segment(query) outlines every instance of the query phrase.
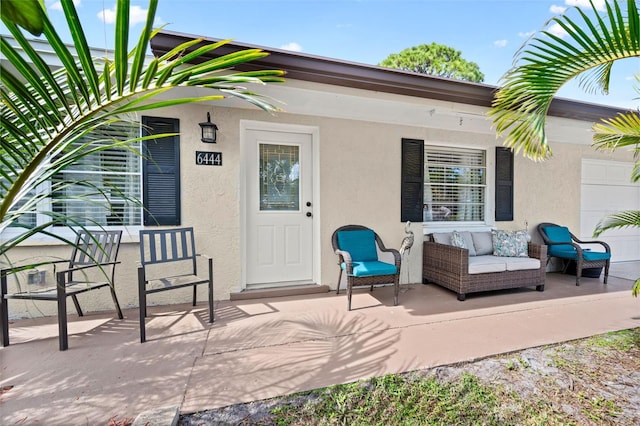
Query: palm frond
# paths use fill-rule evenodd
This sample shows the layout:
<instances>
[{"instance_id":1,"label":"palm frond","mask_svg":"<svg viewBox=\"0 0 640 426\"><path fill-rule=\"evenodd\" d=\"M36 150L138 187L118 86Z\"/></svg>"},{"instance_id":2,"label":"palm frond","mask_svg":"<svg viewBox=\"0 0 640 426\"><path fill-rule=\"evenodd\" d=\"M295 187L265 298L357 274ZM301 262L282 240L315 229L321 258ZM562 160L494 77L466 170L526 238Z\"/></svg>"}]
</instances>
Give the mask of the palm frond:
<instances>
[{"instance_id":1,"label":"palm frond","mask_svg":"<svg viewBox=\"0 0 640 426\"><path fill-rule=\"evenodd\" d=\"M27 226L25 233L9 241L0 241L0 256L16 244L37 233L57 236L50 226L62 223L71 226L84 226L80 219L69 218L42 208L57 190L60 197L64 184L52 185L47 193L38 192L37 188L86 156L115 146L133 149L142 138L133 137L92 145L82 139L98 128L122 119L123 114L190 103L217 100L229 96L238 97L267 111L278 110L267 99L248 91L238 84L280 82L283 72L279 70L267 70L249 73L236 73L228 71L234 66L268 55L257 48L203 60L198 65L191 62L220 47L224 42L205 45L185 55L185 51L203 40L193 40L175 48L167 55L147 61L145 53L149 40L158 31L152 29L158 0L150 0L146 24L134 49L128 53L129 29L129 0L117 0L116 40L112 58L93 58L72 0L61 0L62 5L73 42L72 49L64 43L46 15L42 16L42 32L61 62L63 68L52 72L43 58L18 27L19 21L3 8L1 19L17 44L16 48L3 38L0 42L1 52L14 65L15 73L3 68L0 73L3 86L0 90L1 111L0 138L4 155L0 156L0 233L11 224L25 228L18 219L37 212L50 218L45 225ZM211 95L194 98L179 98L168 100L156 100L157 96L174 87L195 85L212 89Z\"/></svg>"},{"instance_id":2,"label":"palm frond","mask_svg":"<svg viewBox=\"0 0 640 426\"><path fill-rule=\"evenodd\" d=\"M594 124L592 128L594 132L593 144L597 149L604 150L614 150L624 147L628 147L632 150L634 159L636 160L632 171L631 182L640 182L640 112L636 111L630 111L626 113L620 113L614 118L602 120L602 122Z\"/></svg>"},{"instance_id":3,"label":"palm frond","mask_svg":"<svg viewBox=\"0 0 640 426\"><path fill-rule=\"evenodd\" d=\"M499 137L504 137L504 145L514 148L516 152L523 151L524 155L535 160L543 160L552 155L545 131L546 117L553 98L564 84L581 75L580 85L590 91L608 91L612 64L617 60L640 56L640 35L637 6L633 0L627 0L626 16L617 1L607 3L607 12L602 17L592 4L593 19L577 7L570 8L565 14L551 19L549 23L555 23L561 26L567 34L565 40L546 31L541 31L527 42L518 52L513 67L502 78L488 114ZM579 17L574 20L569 17L569 11L577 11Z\"/></svg>"},{"instance_id":4,"label":"palm frond","mask_svg":"<svg viewBox=\"0 0 640 426\"><path fill-rule=\"evenodd\" d=\"M629 210L612 214L605 217L599 221L594 230L593 236L597 237L607 230L624 228L629 227L640 227L640 211L636 210Z\"/></svg>"},{"instance_id":5,"label":"palm frond","mask_svg":"<svg viewBox=\"0 0 640 426\"><path fill-rule=\"evenodd\" d=\"M44 0L21 0L20 2L14 1L5 1L0 9L3 18L4 18L19 25L36 37L41 35L43 30L43 16L45 13Z\"/></svg>"}]
</instances>

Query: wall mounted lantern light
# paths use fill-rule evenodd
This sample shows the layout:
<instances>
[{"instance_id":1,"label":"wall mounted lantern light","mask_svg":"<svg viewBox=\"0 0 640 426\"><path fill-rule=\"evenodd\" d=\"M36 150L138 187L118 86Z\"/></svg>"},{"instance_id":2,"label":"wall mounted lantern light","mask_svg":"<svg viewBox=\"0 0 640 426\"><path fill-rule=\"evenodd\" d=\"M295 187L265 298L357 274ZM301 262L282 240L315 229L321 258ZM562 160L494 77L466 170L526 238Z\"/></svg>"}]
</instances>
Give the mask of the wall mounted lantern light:
<instances>
[{"instance_id":1,"label":"wall mounted lantern light","mask_svg":"<svg viewBox=\"0 0 640 426\"><path fill-rule=\"evenodd\" d=\"M199 123L202 132L201 141L205 143L216 143L216 132L219 128L215 124L211 122L210 118L210 114L211 113L207 112L207 121Z\"/></svg>"}]
</instances>

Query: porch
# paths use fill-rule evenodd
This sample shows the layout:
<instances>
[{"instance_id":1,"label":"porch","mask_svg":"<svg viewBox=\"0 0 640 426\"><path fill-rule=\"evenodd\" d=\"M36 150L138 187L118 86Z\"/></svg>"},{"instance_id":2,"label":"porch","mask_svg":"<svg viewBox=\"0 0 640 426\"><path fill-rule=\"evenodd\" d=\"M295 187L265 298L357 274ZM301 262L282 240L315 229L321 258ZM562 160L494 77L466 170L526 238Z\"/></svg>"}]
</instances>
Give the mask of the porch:
<instances>
[{"instance_id":1,"label":"porch","mask_svg":"<svg viewBox=\"0 0 640 426\"><path fill-rule=\"evenodd\" d=\"M612 263L608 285L597 279L584 278L580 287L575 286L575 277L549 272L544 292L520 289L472 295L460 303L454 293L432 284L402 285L398 307L393 306L393 288L355 289L352 312L346 310L346 296L329 293L261 299L216 302L216 323L207 325L207 306L152 306L147 324L147 343L140 345L137 309L124 310L125 320L117 320L112 312L69 318L70 349L65 352L58 351L56 318L13 321L10 326L11 346L0 349L1 370L0 424L106 424L110 418L132 418L144 410L177 405L182 412L193 412L392 373L468 361L506 352L640 326L640 301L629 294L633 278L640 276L640 262Z\"/></svg>"}]
</instances>

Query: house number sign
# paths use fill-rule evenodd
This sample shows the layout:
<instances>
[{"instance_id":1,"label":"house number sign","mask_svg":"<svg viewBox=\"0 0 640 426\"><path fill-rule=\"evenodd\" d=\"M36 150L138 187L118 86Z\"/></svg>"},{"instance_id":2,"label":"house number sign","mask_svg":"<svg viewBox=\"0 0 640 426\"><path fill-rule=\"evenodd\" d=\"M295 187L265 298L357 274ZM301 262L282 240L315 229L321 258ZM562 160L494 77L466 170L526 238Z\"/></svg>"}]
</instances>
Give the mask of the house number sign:
<instances>
[{"instance_id":1,"label":"house number sign","mask_svg":"<svg viewBox=\"0 0 640 426\"><path fill-rule=\"evenodd\" d=\"M222 166L222 152L216 152L196 151L195 163L197 165Z\"/></svg>"}]
</instances>

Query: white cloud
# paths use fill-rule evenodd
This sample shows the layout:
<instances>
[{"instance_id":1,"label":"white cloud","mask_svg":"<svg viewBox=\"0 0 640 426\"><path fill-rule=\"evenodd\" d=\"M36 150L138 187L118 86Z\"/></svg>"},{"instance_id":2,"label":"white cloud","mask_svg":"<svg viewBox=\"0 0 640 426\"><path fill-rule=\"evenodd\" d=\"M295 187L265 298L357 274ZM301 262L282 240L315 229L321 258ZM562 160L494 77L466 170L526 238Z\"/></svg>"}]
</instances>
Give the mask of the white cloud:
<instances>
[{"instance_id":1,"label":"white cloud","mask_svg":"<svg viewBox=\"0 0 640 426\"><path fill-rule=\"evenodd\" d=\"M48 9L52 10L61 11L63 10L61 5L60 1L56 1L52 2L48 2L50 3L48 7ZM81 4L81 0L74 0L73 2L76 8L78 8Z\"/></svg>"},{"instance_id":2,"label":"white cloud","mask_svg":"<svg viewBox=\"0 0 640 426\"><path fill-rule=\"evenodd\" d=\"M136 5L132 6L131 5L129 18L130 22L130 26L145 22L147 17L148 9L144 9L139 6ZM116 17L116 11L115 7L111 9L105 9L98 13L97 15L99 19L108 24L112 24L115 23ZM161 21L161 19L157 17L156 19Z\"/></svg>"},{"instance_id":3,"label":"white cloud","mask_svg":"<svg viewBox=\"0 0 640 426\"><path fill-rule=\"evenodd\" d=\"M493 42L494 46L501 48L506 46L508 44L508 40L504 39L500 40L497 40Z\"/></svg>"},{"instance_id":4,"label":"white cloud","mask_svg":"<svg viewBox=\"0 0 640 426\"><path fill-rule=\"evenodd\" d=\"M297 52L301 52L303 50L302 47L302 46L295 42L291 42L284 45L280 46L281 49L291 51Z\"/></svg>"},{"instance_id":5,"label":"white cloud","mask_svg":"<svg viewBox=\"0 0 640 426\"><path fill-rule=\"evenodd\" d=\"M566 30L559 25L560 24L555 24L551 26L550 26L547 31L561 38L564 38L567 34Z\"/></svg>"},{"instance_id":6,"label":"white cloud","mask_svg":"<svg viewBox=\"0 0 640 426\"><path fill-rule=\"evenodd\" d=\"M518 35L519 37L524 38L528 38L532 36L532 35L536 33L535 31L532 31L528 32L519 32Z\"/></svg>"},{"instance_id":7,"label":"white cloud","mask_svg":"<svg viewBox=\"0 0 640 426\"><path fill-rule=\"evenodd\" d=\"M112 9L103 9L102 11L98 12L97 17L102 21L106 23L111 24L115 23L116 17L116 12L115 7Z\"/></svg>"},{"instance_id":8,"label":"white cloud","mask_svg":"<svg viewBox=\"0 0 640 426\"><path fill-rule=\"evenodd\" d=\"M566 7L558 5L552 5L550 8L550 12L555 15L561 14L565 12L567 9Z\"/></svg>"},{"instance_id":9,"label":"white cloud","mask_svg":"<svg viewBox=\"0 0 640 426\"><path fill-rule=\"evenodd\" d=\"M569 6L577 6L583 8L589 8L590 10L591 6L589 0L565 0L565 4ZM598 11L604 11L605 9L605 0L593 0L594 5Z\"/></svg>"},{"instance_id":10,"label":"white cloud","mask_svg":"<svg viewBox=\"0 0 640 426\"><path fill-rule=\"evenodd\" d=\"M148 9L143 9L139 6L135 5L130 7L130 25L133 25L146 22L147 15L148 13Z\"/></svg>"}]
</instances>

